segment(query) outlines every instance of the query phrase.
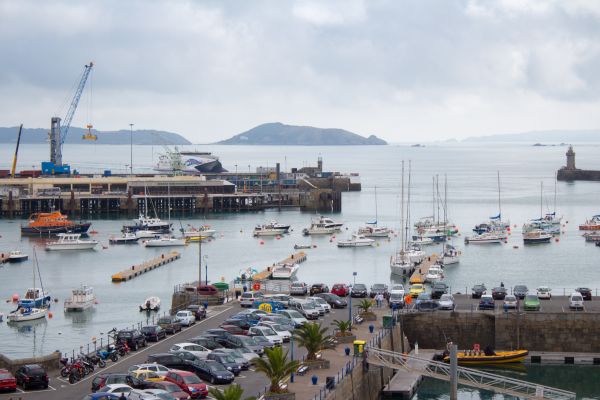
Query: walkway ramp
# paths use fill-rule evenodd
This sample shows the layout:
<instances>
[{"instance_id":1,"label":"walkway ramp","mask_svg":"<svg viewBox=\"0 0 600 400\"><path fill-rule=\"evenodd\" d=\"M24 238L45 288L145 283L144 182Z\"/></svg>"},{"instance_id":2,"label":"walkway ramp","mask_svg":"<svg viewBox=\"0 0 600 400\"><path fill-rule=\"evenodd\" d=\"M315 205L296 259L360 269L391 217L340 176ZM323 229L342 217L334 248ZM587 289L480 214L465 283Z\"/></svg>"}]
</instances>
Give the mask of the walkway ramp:
<instances>
[{"instance_id":1,"label":"walkway ramp","mask_svg":"<svg viewBox=\"0 0 600 400\"><path fill-rule=\"evenodd\" d=\"M576 400L576 394L572 392L541 385L459 366L458 371L458 383L464 385L525 399ZM372 364L410 372L416 372L424 376L450 381L450 365L444 362L434 361L430 358L425 358L369 347L366 351L367 361Z\"/></svg>"}]
</instances>

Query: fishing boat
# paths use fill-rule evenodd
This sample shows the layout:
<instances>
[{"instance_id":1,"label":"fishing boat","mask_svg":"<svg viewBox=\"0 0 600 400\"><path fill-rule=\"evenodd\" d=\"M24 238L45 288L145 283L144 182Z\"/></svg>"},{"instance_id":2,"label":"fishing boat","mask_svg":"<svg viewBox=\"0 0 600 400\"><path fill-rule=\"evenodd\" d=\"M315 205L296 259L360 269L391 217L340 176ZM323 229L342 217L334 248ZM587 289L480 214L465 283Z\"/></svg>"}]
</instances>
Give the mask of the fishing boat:
<instances>
[{"instance_id":1,"label":"fishing boat","mask_svg":"<svg viewBox=\"0 0 600 400\"><path fill-rule=\"evenodd\" d=\"M346 240L341 240L337 242L337 246L342 248L349 247L365 247L374 245L375 240L367 238L363 235L358 234L354 233L352 237Z\"/></svg>"},{"instance_id":2,"label":"fishing boat","mask_svg":"<svg viewBox=\"0 0 600 400\"><path fill-rule=\"evenodd\" d=\"M140 312L141 311L158 311L160 308L161 303L160 298L155 296L148 297L139 307Z\"/></svg>"},{"instance_id":3,"label":"fishing boat","mask_svg":"<svg viewBox=\"0 0 600 400\"><path fill-rule=\"evenodd\" d=\"M25 236L45 236L54 235L62 233L75 233L84 234L88 232L91 223L87 222L83 222L77 223L69 220L68 216L64 215L59 211L55 211L50 213L34 213L29 217L27 225L21 225L21 234Z\"/></svg>"},{"instance_id":4,"label":"fishing boat","mask_svg":"<svg viewBox=\"0 0 600 400\"><path fill-rule=\"evenodd\" d=\"M484 232L484 233L476 235L469 237L465 237L465 244L499 244L503 242L506 238L501 234L494 232Z\"/></svg>"},{"instance_id":5,"label":"fishing boat","mask_svg":"<svg viewBox=\"0 0 600 400\"><path fill-rule=\"evenodd\" d=\"M138 236L134 233L129 232L125 232L120 236L114 236L109 238L109 243L112 244L130 244L135 243L139 240Z\"/></svg>"},{"instance_id":6,"label":"fishing boat","mask_svg":"<svg viewBox=\"0 0 600 400\"><path fill-rule=\"evenodd\" d=\"M167 247L180 246L184 246L186 243L185 239L181 238L176 238L169 235L165 235L167 236L163 236L156 238L147 240L143 242L146 247Z\"/></svg>"},{"instance_id":7,"label":"fishing boat","mask_svg":"<svg viewBox=\"0 0 600 400\"><path fill-rule=\"evenodd\" d=\"M92 287L83 284L80 288L72 290L71 297L64 302L64 312L75 311L84 311L89 308L93 307L96 302L96 298L93 287Z\"/></svg>"},{"instance_id":8,"label":"fishing boat","mask_svg":"<svg viewBox=\"0 0 600 400\"><path fill-rule=\"evenodd\" d=\"M295 244L294 247L294 249L298 250L301 249L308 249L312 248L312 245L303 245Z\"/></svg>"},{"instance_id":9,"label":"fishing boat","mask_svg":"<svg viewBox=\"0 0 600 400\"><path fill-rule=\"evenodd\" d=\"M524 244L530 244L549 243L553 236L552 234L547 233L541 229L531 229L525 230L524 228L523 234L523 238Z\"/></svg>"},{"instance_id":10,"label":"fishing boat","mask_svg":"<svg viewBox=\"0 0 600 400\"><path fill-rule=\"evenodd\" d=\"M600 242L600 232L596 231L590 231L592 232L587 232L582 235L585 239L586 242Z\"/></svg>"},{"instance_id":11,"label":"fishing boat","mask_svg":"<svg viewBox=\"0 0 600 400\"><path fill-rule=\"evenodd\" d=\"M27 260L28 259L28 255L22 253L22 252L18 250L14 250L14 251L9 252L8 261L10 263L19 263Z\"/></svg>"},{"instance_id":12,"label":"fishing boat","mask_svg":"<svg viewBox=\"0 0 600 400\"><path fill-rule=\"evenodd\" d=\"M358 228L358 234L362 235L368 238L388 238L392 231L386 227L382 227L378 226L378 210L377 193L377 189L375 186L374 190L375 196L375 220L371 222L367 222L365 226Z\"/></svg>"},{"instance_id":13,"label":"fishing boat","mask_svg":"<svg viewBox=\"0 0 600 400\"><path fill-rule=\"evenodd\" d=\"M98 243L98 241L91 239L82 239L80 234L65 233L57 234L58 237L57 241L48 242L46 245L46 250L52 251L61 250L89 250L94 248Z\"/></svg>"},{"instance_id":14,"label":"fishing boat","mask_svg":"<svg viewBox=\"0 0 600 400\"><path fill-rule=\"evenodd\" d=\"M284 234L286 232L284 228L278 228L276 227L272 224L266 224L262 225L258 225L254 228L253 232L253 236L257 237L264 236L276 236Z\"/></svg>"},{"instance_id":15,"label":"fishing boat","mask_svg":"<svg viewBox=\"0 0 600 400\"><path fill-rule=\"evenodd\" d=\"M182 233L185 238L194 237L212 237L216 234L216 230L211 228L209 225L203 225L198 228L192 227L188 225L188 229L181 229Z\"/></svg>"},{"instance_id":16,"label":"fishing boat","mask_svg":"<svg viewBox=\"0 0 600 400\"><path fill-rule=\"evenodd\" d=\"M591 219L585 220L587 221L583 224L579 225L579 230L590 230L594 231L596 230L600 230L600 215L594 215Z\"/></svg>"},{"instance_id":17,"label":"fishing boat","mask_svg":"<svg viewBox=\"0 0 600 400\"><path fill-rule=\"evenodd\" d=\"M442 265L445 266L459 263L459 259L461 254L455 247L449 244L446 244L443 255L442 260Z\"/></svg>"},{"instance_id":18,"label":"fishing boat","mask_svg":"<svg viewBox=\"0 0 600 400\"><path fill-rule=\"evenodd\" d=\"M299 268L299 265L295 263L293 264L289 264L282 264L275 266L272 270L271 274L272 279L290 279L295 276Z\"/></svg>"},{"instance_id":19,"label":"fishing boat","mask_svg":"<svg viewBox=\"0 0 600 400\"><path fill-rule=\"evenodd\" d=\"M307 236L310 235L326 235L335 233L338 229L335 227L322 223L319 221L312 221L310 228L303 228L303 235Z\"/></svg>"},{"instance_id":20,"label":"fishing boat","mask_svg":"<svg viewBox=\"0 0 600 400\"><path fill-rule=\"evenodd\" d=\"M45 318L47 312L47 308L43 308L23 307L21 306L15 310L11 312L7 315L7 322L18 322L29 321L38 319Z\"/></svg>"},{"instance_id":21,"label":"fishing boat","mask_svg":"<svg viewBox=\"0 0 600 400\"><path fill-rule=\"evenodd\" d=\"M527 350L501 351L496 352L492 351L487 354L483 351L465 350L467 351L457 352L457 360L459 365L473 366L480 365L490 365L512 363L522 362L529 354ZM446 362L450 362L449 355L445 355L443 359Z\"/></svg>"}]
</instances>

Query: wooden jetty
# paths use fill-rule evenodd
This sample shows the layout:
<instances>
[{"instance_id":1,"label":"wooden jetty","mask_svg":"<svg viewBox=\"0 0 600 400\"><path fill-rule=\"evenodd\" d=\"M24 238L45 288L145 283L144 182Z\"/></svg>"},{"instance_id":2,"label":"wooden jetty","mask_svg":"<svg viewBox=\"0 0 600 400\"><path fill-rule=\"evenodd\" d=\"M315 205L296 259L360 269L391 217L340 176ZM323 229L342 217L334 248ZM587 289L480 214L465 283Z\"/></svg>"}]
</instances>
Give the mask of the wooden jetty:
<instances>
[{"instance_id":1,"label":"wooden jetty","mask_svg":"<svg viewBox=\"0 0 600 400\"><path fill-rule=\"evenodd\" d=\"M134 265L127 269L115 274L111 276L112 282L122 282L130 280L147 272L155 269L161 266L172 262L180 258L181 254L177 251L173 251L167 254L162 254L161 256L138 265Z\"/></svg>"},{"instance_id":2,"label":"wooden jetty","mask_svg":"<svg viewBox=\"0 0 600 400\"><path fill-rule=\"evenodd\" d=\"M285 264L291 264L295 263L298 264L306 261L307 257L305 252L301 251L294 254L279 262L267 267L263 270L253 275L252 279L255 281L260 280L265 280L270 278L273 269L276 265Z\"/></svg>"},{"instance_id":3,"label":"wooden jetty","mask_svg":"<svg viewBox=\"0 0 600 400\"><path fill-rule=\"evenodd\" d=\"M428 273L430 267L435 264L438 258L437 254L433 254L429 256L415 268L415 270L411 276L409 280L409 284L421 283L425 283L425 277Z\"/></svg>"},{"instance_id":4,"label":"wooden jetty","mask_svg":"<svg viewBox=\"0 0 600 400\"><path fill-rule=\"evenodd\" d=\"M423 378L423 372L425 372L425 363L411 359L406 360L406 370L399 370L391 379L387 385L383 388L382 395L383 398L405 399L408 400L412 398L416 392ZM432 360L435 353L435 350L419 350L418 357L428 360ZM417 356L412 350L409 355Z\"/></svg>"}]
</instances>

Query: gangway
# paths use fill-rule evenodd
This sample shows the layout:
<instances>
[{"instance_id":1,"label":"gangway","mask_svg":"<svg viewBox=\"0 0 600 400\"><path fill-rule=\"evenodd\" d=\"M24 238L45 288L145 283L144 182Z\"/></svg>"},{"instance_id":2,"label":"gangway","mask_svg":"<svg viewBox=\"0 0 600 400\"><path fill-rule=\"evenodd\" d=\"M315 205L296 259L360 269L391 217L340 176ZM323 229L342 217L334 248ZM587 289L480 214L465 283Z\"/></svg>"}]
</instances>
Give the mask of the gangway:
<instances>
[{"instance_id":1,"label":"gangway","mask_svg":"<svg viewBox=\"0 0 600 400\"><path fill-rule=\"evenodd\" d=\"M524 381L463 367L458 367L458 383L465 385L525 399L576 400L576 393ZM367 363L382 366L398 370L416 371L425 376L443 380L450 381L450 364L442 362L425 359L412 355L399 353L372 347L365 348Z\"/></svg>"}]
</instances>

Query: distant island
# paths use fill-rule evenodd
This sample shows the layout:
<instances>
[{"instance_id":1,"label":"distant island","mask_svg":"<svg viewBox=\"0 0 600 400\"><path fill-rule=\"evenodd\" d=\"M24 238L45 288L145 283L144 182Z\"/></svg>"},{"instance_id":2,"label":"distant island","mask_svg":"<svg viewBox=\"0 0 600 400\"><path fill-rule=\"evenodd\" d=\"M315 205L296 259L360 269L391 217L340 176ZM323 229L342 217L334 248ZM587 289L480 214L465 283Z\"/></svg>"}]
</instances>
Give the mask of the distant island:
<instances>
[{"instance_id":1,"label":"distant island","mask_svg":"<svg viewBox=\"0 0 600 400\"><path fill-rule=\"evenodd\" d=\"M117 145L130 144L130 130L108 131L98 131L92 129L92 133L97 136L97 140L85 140L81 137L87 133L87 129L76 127L71 127L66 138L66 144L100 144ZM179 134L165 131L145 130L133 130L133 145L187 145L192 143ZM23 128L21 139L21 144L40 144L48 142L48 135L49 129L39 128ZM18 130L18 127L0 127L0 143L16 143Z\"/></svg>"},{"instance_id":2,"label":"distant island","mask_svg":"<svg viewBox=\"0 0 600 400\"><path fill-rule=\"evenodd\" d=\"M505 134L498 134L486 136L470 137L461 141L464 142L522 142L540 144L554 143L560 145L564 143L572 143L576 142L587 143L593 143L600 142L600 130L547 130L543 131L532 131L519 133Z\"/></svg>"},{"instance_id":3,"label":"distant island","mask_svg":"<svg viewBox=\"0 0 600 400\"><path fill-rule=\"evenodd\" d=\"M229 139L218 142L215 144L226 145L272 145L331 146L366 145L387 145L387 142L373 135L366 137L341 129L328 129L305 126L286 125L281 123L266 123L234 136Z\"/></svg>"}]
</instances>

